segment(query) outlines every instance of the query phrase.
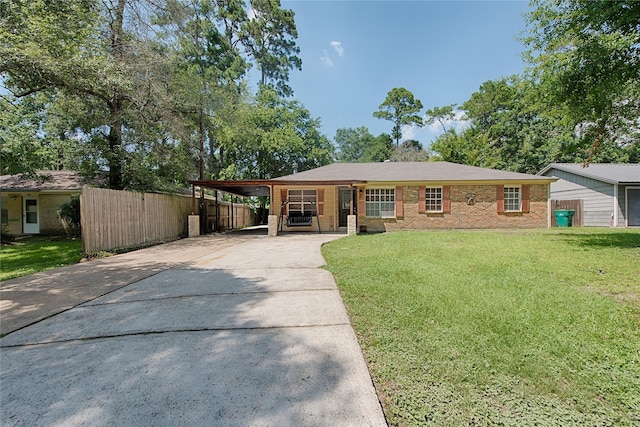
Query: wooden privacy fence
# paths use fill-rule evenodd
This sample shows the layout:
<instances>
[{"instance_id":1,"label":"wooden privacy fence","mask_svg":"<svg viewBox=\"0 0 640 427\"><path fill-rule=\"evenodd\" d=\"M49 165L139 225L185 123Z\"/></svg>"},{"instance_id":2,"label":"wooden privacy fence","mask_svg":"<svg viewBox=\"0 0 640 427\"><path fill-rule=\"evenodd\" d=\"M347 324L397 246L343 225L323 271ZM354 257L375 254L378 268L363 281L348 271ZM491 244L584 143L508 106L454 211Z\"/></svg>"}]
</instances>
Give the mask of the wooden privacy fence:
<instances>
[{"instance_id":1,"label":"wooden privacy fence","mask_svg":"<svg viewBox=\"0 0 640 427\"><path fill-rule=\"evenodd\" d=\"M81 196L81 219L83 251L88 254L102 251L146 245L168 240L174 240L187 234L188 218L192 211L192 196L122 191L85 187ZM207 225L203 232L229 230L255 225L256 216L249 206L237 203L219 202L205 198ZM217 228L213 227L217 217ZM196 200L196 210L200 201Z\"/></svg>"},{"instance_id":2,"label":"wooden privacy fence","mask_svg":"<svg viewBox=\"0 0 640 427\"><path fill-rule=\"evenodd\" d=\"M224 201L221 201L216 204L216 200L206 200L206 213L207 221L206 232L231 230L256 225L257 218L255 212L248 206L244 204Z\"/></svg>"},{"instance_id":3,"label":"wooden privacy fence","mask_svg":"<svg viewBox=\"0 0 640 427\"><path fill-rule=\"evenodd\" d=\"M555 214L555 210L574 210L575 212L573 219L573 226L578 227L583 225L583 199L576 199L574 200L551 200L551 213L550 211L551 219L551 226L553 227L557 226Z\"/></svg>"},{"instance_id":4,"label":"wooden privacy fence","mask_svg":"<svg viewBox=\"0 0 640 427\"><path fill-rule=\"evenodd\" d=\"M177 238L187 233L187 218L191 211L191 198L187 196L123 191L85 187L81 196L81 220L83 247L84 254L149 244Z\"/></svg>"}]
</instances>

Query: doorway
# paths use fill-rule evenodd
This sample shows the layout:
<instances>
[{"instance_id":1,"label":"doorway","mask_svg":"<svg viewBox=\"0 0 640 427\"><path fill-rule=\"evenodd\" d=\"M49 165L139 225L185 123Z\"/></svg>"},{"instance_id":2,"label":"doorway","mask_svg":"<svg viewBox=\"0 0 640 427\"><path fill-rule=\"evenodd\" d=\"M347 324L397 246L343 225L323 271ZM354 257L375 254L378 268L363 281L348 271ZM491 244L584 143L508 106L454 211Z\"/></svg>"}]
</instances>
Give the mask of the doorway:
<instances>
[{"instance_id":1,"label":"doorway","mask_svg":"<svg viewBox=\"0 0 640 427\"><path fill-rule=\"evenodd\" d=\"M351 209L351 205L352 195L351 189L347 188L340 188L339 191L339 227L347 227L347 218L350 213Z\"/></svg>"},{"instance_id":2,"label":"doorway","mask_svg":"<svg viewBox=\"0 0 640 427\"><path fill-rule=\"evenodd\" d=\"M627 187L626 192L627 226L640 226L640 187Z\"/></svg>"},{"instance_id":3,"label":"doorway","mask_svg":"<svg viewBox=\"0 0 640 427\"><path fill-rule=\"evenodd\" d=\"M26 234L40 234L39 213L39 205L37 197L24 197L23 202L23 210L24 214L23 219L23 232Z\"/></svg>"}]
</instances>

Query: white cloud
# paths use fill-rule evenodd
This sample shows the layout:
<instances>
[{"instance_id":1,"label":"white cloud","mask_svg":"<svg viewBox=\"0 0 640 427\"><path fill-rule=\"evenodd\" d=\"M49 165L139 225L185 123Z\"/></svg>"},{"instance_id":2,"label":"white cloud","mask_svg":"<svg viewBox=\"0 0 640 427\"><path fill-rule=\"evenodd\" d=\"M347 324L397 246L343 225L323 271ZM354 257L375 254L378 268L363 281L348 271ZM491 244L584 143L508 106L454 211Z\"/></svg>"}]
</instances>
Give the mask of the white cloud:
<instances>
[{"instance_id":1,"label":"white cloud","mask_svg":"<svg viewBox=\"0 0 640 427\"><path fill-rule=\"evenodd\" d=\"M323 50L323 56L320 58L323 63L329 67L334 67L334 63L331 58L330 58L328 53L327 50Z\"/></svg>"},{"instance_id":2,"label":"white cloud","mask_svg":"<svg viewBox=\"0 0 640 427\"><path fill-rule=\"evenodd\" d=\"M416 139L416 132L418 128L418 126L412 125L410 126L402 126L401 131L402 129L402 140Z\"/></svg>"},{"instance_id":3,"label":"white cloud","mask_svg":"<svg viewBox=\"0 0 640 427\"><path fill-rule=\"evenodd\" d=\"M330 45L341 58L344 54L344 49L341 42L337 41L332 41L331 40Z\"/></svg>"}]
</instances>

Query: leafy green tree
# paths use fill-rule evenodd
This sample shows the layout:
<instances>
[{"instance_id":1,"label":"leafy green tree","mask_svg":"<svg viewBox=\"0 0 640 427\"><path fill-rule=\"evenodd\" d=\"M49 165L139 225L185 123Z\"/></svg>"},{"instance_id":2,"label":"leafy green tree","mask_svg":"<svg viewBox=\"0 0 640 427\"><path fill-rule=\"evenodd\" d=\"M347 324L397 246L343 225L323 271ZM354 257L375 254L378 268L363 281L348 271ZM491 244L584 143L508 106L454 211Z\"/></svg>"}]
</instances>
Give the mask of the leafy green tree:
<instances>
[{"instance_id":1,"label":"leafy green tree","mask_svg":"<svg viewBox=\"0 0 640 427\"><path fill-rule=\"evenodd\" d=\"M465 111L466 117L471 125L459 134L452 129L441 135L430 147L444 160L484 167L524 172L538 172L540 164L531 161L532 154L541 152L541 145L551 146L551 137L536 138L534 128L541 125L539 114L529 101L535 97L526 95L531 88L527 81L515 77L486 82L460 107ZM539 161L548 163L547 155ZM556 152L549 156L553 158Z\"/></svg>"},{"instance_id":2,"label":"leafy green tree","mask_svg":"<svg viewBox=\"0 0 640 427\"><path fill-rule=\"evenodd\" d=\"M366 127L360 127L358 128L342 128L337 130L334 139L338 148L336 159L340 162L379 162L390 159L392 144L391 138L387 134L382 134L375 138Z\"/></svg>"},{"instance_id":3,"label":"leafy green tree","mask_svg":"<svg viewBox=\"0 0 640 427\"><path fill-rule=\"evenodd\" d=\"M431 157L429 152L425 150L422 144L416 140L410 139L404 141L399 147L395 147L390 158L391 161L400 162L424 162L429 161Z\"/></svg>"},{"instance_id":4,"label":"leafy green tree","mask_svg":"<svg viewBox=\"0 0 640 427\"><path fill-rule=\"evenodd\" d=\"M227 166L220 174L226 179L268 179L292 173L294 163L297 163L300 171L315 168L332 162L334 154L331 142L319 132L320 119L312 118L308 110L297 102L284 99L270 85L260 87L255 104L244 106L241 111L236 112L237 124L226 134Z\"/></svg>"},{"instance_id":5,"label":"leafy green tree","mask_svg":"<svg viewBox=\"0 0 640 427\"><path fill-rule=\"evenodd\" d=\"M76 169L87 176L94 176L98 168L96 160L89 155L90 151L86 146L90 140L91 117L84 112L87 105L78 102L75 98L65 97L63 93L38 92L18 99L10 94L3 95L0 100L3 106L0 110L0 167L2 174L18 174L33 175L37 170Z\"/></svg>"},{"instance_id":6,"label":"leafy green tree","mask_svg":"<svg viewBox=\"0 0 640 427\"><path fill-rule=\"evenodd\" d=\"M252 16L243 26L246 48L257 64L261 74L261 85L271 84L281 96L289 96L293 94L293 90L287 84L290 70L294 69L301 70L302 62L298 55L301 49L295 44L298 34L294 19L295 13L291 10L281 8L280 0L251 0L250 5Z\"/></svg>"},{"instance_id":7,"label":"leafy green tree","mask_svg":"<svg viewBox=\"0 0 640 427\"><path fill-rule=\"evenodd\" d=\"M247 22L247 16L242 1L215 2L196 0L168 0L166 9L160 11L156 20L165 30L166 43L171 45L175 39L176 72L171 81L171 92L175 109L182 120L179 126L182 132L181 141L188 144L195 139L198 152L198 175L200 180L206 179L207 147L215 146L214 135L211 130L217 110L222 109L220 93L225 89L235 91L236 85L247 69L249 64L243 59L240 52L241 34L240 28Z\"/></svg>"},{"instance_id":8,"label":"leafy green tree","mask_svg":"<svg viewBox=\"0 0 640 427\"><path fill-rule=\"evenodd\" d=\"M383 102L373 114L374 117L391 121L394 124L391 135L396 140L396 147L399 147L399 141L402 136L402 126L416 125L421 126L423 121L422 117L418 113L423 107L421 101L415 98L411 92L404 88L393 88L387 95Z\"/></svg>"},{"instance_id":9,"label":"leafy green tree","mask_svg":"<svg viewBox=\"0 0 640 427\"><path fill-rule=\"evenodd\" d=\"M52 2L41 0L2 2L2 17L0 32L0 72L8 89L19 98L43 91L60 92L66 96L77 97L96 108L95 117L103 120L92 131L95 146L109 171L109 187L124 188L123 171L127 156L123 136L128 119L132 117L144 117L147 110L156 105L158 91L162 92L165 85L154 81L163 73L164 57L146 43L148 25L141 24L140 19L149 15L148 10L141 11L142 3L129 0L116 0L98 3L79 0Z\"/></svg>"},{"instance_id":10,"label":"leafy green tree","mask_svg":"<svg viewBox=\"0 0 640 427\"><path fill-rule=\"evenodd\" d=\"M623 162L633 159L634 153L628 146L611 145L595 154L589 154L590 147L582 145L576 135L574 127L567 123L557 110L551 112L539 100L544 97L544 86L523 77L514 76L484 83L461 107L470 125L458 134L453 128L441 135L432 143L431 148L443 160L472 165L520 172L535 173L551 162L573 162L580 161L590 155L594 161L605 162Z\"/></svg>"},{"instance_id":11,"label":"leafy green tree","mask_svg":"<svg viewBox=\"0 0 640 427\"><path fill-rule=\"evenodd\" d=\"M319 130L319 121L298 103L284 101L278 94L291 93L286 85L290 69L300 68L293 12L281 9L277 1L253 1L249 18L244 0L110 0L98 3L79 0L61 2L19 0L0 3L0 77L3 87L0 131L2 171L29 173L37 169L71 168L90 175L98 171L108 171L110 188L171 189L192 178L267 177L289 172L294 160L302 170L333 161L333 145ZM260 66L263 86L255 100L249 95L243 78L251 60Z\"/></svg>"},{"instance_id":12,"label":"leafy green tree","mask_svg":"<svg viewBox=\"0 0 640 427\"><path fill-rule=\"evenodd\" d=\"M0 97L0 112L0 174L34 174L36 170L43 169L46 162L42 161L42 146L41 141L34 137L38 131L40 120L38 109L34 106L33 97L29 97L25 102L20 102L10 95Z\"/></svg>"},{"instance_id":13,"label":"leafy green tree","mask_svg":"<svg viewBox=\"0 0 640 427\"><path fill-rule=\"evenodd\" d=\"M362 162L383 162L390 159L393 153L393 141L390 135L383 133L373 138L372 142L365 147L362 158Z\"/></svg>"},{"instance_id":14,"label":"leafy green tree","mask_svg":"<svg viewBox=\"0 0 640 427\"><path fill-rule=\"evenodd\" d=\"M591 149L587 160L591 158L600 150L637 144L639 134L638 119L640 112L640 2L634 1L580 0L536 0L531 3L534 9L528 16L529 33L524 39L529 48L528 59L533 66L533 70L543 86L547 110L559 111L569 126L577 126L579 139L576 143L580 149L588 145Z\"/></svg>"}]
</instances>

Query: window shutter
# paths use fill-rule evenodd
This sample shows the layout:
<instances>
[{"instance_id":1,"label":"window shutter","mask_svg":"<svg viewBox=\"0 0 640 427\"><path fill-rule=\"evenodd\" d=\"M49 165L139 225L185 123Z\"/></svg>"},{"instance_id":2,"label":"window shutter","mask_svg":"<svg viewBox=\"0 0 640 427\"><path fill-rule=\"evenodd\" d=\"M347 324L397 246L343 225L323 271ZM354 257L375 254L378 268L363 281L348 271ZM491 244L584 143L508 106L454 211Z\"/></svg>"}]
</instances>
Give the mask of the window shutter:
<instances>
[{"instance_id":1,"label":"window shutter","mask_svg":"<svg viewBox=\"0 0 640 427\"><path fill-rule=\"evenodd\" d=\"M529 213L530 211L530 194L529 196L530 190L530 185L522 185L521 190L521 209L523 213Z\"/></svg>"},{"instance_id":2,"label":"window shutter","mask_svg":"<svg viewBox=\"0 0 640 427\"><path fill-rule=\"evenodd\" d=\"M358 206L357 204L358 213L357 211L358 216L362 216L363 218L366 214L365 201L365 191L366 191L363 187L359 187L357 191L358 197Z\"/></svg>"},{"instance_id":3,"label":"window shutter","mask_svg":"<svg viewBox=\"0 0 640 427\"><path fill-rule=\"evenodd\" d=\"M418 192L418 213L425 213L426 211L426 188L424 187L419 187Z\"/></svg>"},{"instance_id":4,"label":"window shutter","mask_svg":"<svg viewBox=\"0 0 640 427\"><path fill-rule=\"evenodd\" d=\"M282 203L287 200L288 196L288 193L287 189L281 189L280 192L281 199L281 203ZM282 211L283 214L286 215L288 214L288 206L284 206L284 208Z\"/></svg>"},{"instance_id":5,"label":"window shutter","mask_svg":"<svg viewBox=\"0 0 640 427\"><path fill-rule=\"evenodd\" d=\"M396 208L396 217L398 218L402 218L404 217L403 206L403 187L399 186L397 186L395 190Z\"/></svg>"},{"instance_id":6,"label":"window shutter","mask_svg":"<svg viewBox=\"0 0 640 427\"><path fill-rule=\"evenodd\" d=\"M446 185L448 186L443 186L442 193L442 205L443 213L451 213L451 207L450 192L451 186Z\"/></svg>"},{"instance_id":7,"label":"window shutter","mask_svg":"<svg viewBox=\"0 0 640 427\"><path fill-rule=\"evenodd\" d=\"M504 199L504 185L497 185L496 188L497 209L498 214L499 213L503 213L505 212Z\"/></svg>"},{"instance_id":8,"label":"window shutter","mask_svg":"<svg viewBox=\"0 0 640 427\"><path fill-rule=\"evenodd\" d=\"M317 214L320 218L324 216L324 189L318 189L317 192Z\"/></svg>"}]
</instances>

